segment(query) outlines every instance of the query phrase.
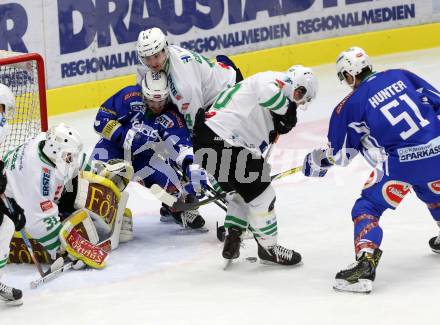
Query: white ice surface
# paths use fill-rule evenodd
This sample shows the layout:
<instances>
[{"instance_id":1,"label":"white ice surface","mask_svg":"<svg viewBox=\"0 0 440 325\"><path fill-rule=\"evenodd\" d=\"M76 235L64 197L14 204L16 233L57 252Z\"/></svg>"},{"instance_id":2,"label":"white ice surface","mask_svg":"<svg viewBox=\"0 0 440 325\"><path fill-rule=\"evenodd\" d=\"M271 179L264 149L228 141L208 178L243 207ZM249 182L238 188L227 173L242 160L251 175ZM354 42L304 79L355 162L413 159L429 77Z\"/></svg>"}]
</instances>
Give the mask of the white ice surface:
<instances>
[{"instance_id":1,"label":"white ice surface","mask_svg":"<svg viewBox=\"0 0 440 325\"><path fill-rule=\"evenodd\" d=\"M425 206L411 192L396 211L386 211L380 224L384 228L383 253L372 295L359 295L334 292L331 287L335 273L354 260L351 209L369 173L369 167L358 157L348 168L333 168L323 180L307 179L298 173L275 183L280 243L303 254L303 265L289 268L260 265L240 260L227 271L222 270L221 245L215 237L215 221L223 222L224 213L214 205L200 209L211 232L204 234L184 234L176 224L160 224L158 212L160 205L149 193L137 185L130 185L129 207L134 211L134 240L121 246L112 253L106 269L99 271L71 271L35 290L29 289L29 282L37 277L37 271L31 265L8 265L2 281L24 289L24 306L10 309L0 304L0 325L38 324L240 324L432 324L438 321L437 299L440 288L440 257L430 251L427 242L438 230ZM274 173L300 164L306 151L325 144L328 118L333 108L349 90L337 81L332 64L315 68L320 82L318 98L308 111L300 113L298 127L290 134L281 139L272 156ZM440 88L440 48L373 58L376 70L403 67L419 74L436 86ZM91 129L95 110L50 118L50 125L63 121L79 128L89 151L98 138ZM252 240L247 240L241 257L256 256L256 246Z\"/></svg>"}]
</instances>

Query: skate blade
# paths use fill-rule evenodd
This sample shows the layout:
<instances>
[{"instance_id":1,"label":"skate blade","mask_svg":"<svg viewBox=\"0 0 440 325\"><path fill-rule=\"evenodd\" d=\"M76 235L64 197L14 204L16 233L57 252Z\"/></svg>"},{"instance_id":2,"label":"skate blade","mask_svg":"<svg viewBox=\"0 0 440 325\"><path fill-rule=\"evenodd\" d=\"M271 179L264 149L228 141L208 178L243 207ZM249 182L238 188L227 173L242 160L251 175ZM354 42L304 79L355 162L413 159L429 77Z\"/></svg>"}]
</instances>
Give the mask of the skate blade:
<instances>
[{"instance_id":1,"label":"skate blade","mask_svg":"<svg viewBox=\"0 0 440 325\"><path fill-rule=\"evenodd\" d=\"M275 266L290 267L294 267L299 266L303 264L303 262L301 261L295 264L287 265L289 264L281 264L274 262L261 259L260 260L260 264L270 266Z\"/></svg>"},{"instance_id":2,"label":"skate blade","mask_svg":"<svg viewBox=\"0 0 440 325\"><path fill-rule=\"evenodd\" d=\"M372 290L373 285L373 281L366 279L359 279L359 281L355 283L349 283L348 281L341 279L335 279L335 283L333 287L334 290L341 292L347 292L356 293L369 294Z\"/></svg>"},{"instance_id":3,"label":"skate blade","mask_svg":"<svg viewBox=\"0 0 440 325\"><path fill-rule=\"evenodd\" d=\"M187 227L186 228L182 228L178 231L182 234L201 234L209 232L209 229L204 227L199 228L195 229Z\"/></svg>"},{"instance_id":4,"label":"skate blade","mask_svg":"<svg viewBox=\"0 0 440 325\"><path fill-rule=\"evenodd\" d=\"M5 303L5 305L10 306L21 306L23 303L22 299L13 300L9 300L2 297L0 297L0 301L4 301Z\"/></svg>"},{"instance_id":5,"label":"skate blade","mask_svg":"<svg viewBox=\"0 0 440 325\"><path fill-rule=\"evenodd\" d=\"M233 259L228 259L224 258L224 263L223 270L225 271L232 265Z\"/></svg>"},{"instance_id":6,"label":"skate blade","mask_svg":"<svg viewBox=\"0 0 440 325\"><path fill-rule=\"evenodd\" d=\"M231 265L233 261L237 261L238 260L250 263L256 263L258 259L257 257L251 256L250 257L240 258L232 259L228 259L224 258L225 263L223 269L224 270L226 271Z\"/></svg>"},{"instance_id":7,"label":"skate blade","mask_svg":"<svg viewBox=\"0 0 440 325\"><path fill-rule=\"evenodd\" d=\"M160 218L160 222L165 223L176 223L174 218L171 216L161 216Z\"/></svg>"}]
</instances>

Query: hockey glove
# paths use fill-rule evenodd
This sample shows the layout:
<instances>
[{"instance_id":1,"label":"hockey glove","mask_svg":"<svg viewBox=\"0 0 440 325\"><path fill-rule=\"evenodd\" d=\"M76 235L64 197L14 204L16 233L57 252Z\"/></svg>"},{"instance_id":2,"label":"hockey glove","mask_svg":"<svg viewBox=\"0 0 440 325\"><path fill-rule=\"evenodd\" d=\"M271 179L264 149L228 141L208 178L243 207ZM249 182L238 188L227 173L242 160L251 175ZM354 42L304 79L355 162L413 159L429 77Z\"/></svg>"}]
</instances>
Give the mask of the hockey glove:
<instances>
[{"instance_id":1,"label":"hockey glove","mask_svg":"<svg viewBox=\"0 0 440 325\"><path fill-rule=\"evenodd\" d=\"M4 162L0 160L0 195L3 194L6 188L7 182L6 174L2 171L4 171Z\"/></svg>"},{"instance_id":2,"label":"hockey glove","mask_svg":"<svg viewBox=\"0 0 440 325\"><path fill-rule=\"evenodd\" d=\"M329 169L333 164L325 155L326 149L314 149L311 153L307 154L304 160L302 171L305 176L312 177L324 177Z\"/></svg>"},{"instance_id":3,"label":"hockey glove","mask_svg":"<svg viewBox=\"0 0 440 325\"><path fill-rule=\"evenodd\" d=\"M207 176L205 170L201 168L198 164L189 164L184 168L184 173L188 181L186 185L184 185L184 190L189 194L194 196L199 197L203 196L202 191L206 188L207 184Z\"/></svg>"},{"instance_id":4,"label":"hockey glove","mask_svg":"<svg viewBox=\"0 0 440 325\"><path fill-rule=\"evenodd\" d=\"M288 107L286 113L283 115L279 115L275 113L271 112L273 120L275 131L280 134L285 134L289 132L296 125L297 121L297 105L293 102L289 102Z\"/></svg>"},{"instance_id":5,"label":"hockey glove","mask_svg":"<svg viewBox=\"0 0 440 325\"><path fill-rule=\"evenodd\" d=\"M26 220L25 216L24 211L17 203L14 198L4 198L9 201L9 206L6 206L2 199L1 202L0 210L6 215L14 222L16 232L17 231L19 231L25 226Z\"/></svg>"}]
</instances>

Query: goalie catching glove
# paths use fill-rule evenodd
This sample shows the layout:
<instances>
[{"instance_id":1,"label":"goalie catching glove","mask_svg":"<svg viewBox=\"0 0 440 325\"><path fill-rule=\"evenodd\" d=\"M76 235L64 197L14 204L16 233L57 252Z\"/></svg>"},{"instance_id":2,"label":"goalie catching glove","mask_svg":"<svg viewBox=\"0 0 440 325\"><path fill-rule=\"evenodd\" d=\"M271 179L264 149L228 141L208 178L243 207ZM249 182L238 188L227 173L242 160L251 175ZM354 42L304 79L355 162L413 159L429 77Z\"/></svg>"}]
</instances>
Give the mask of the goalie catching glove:
<instances>
[{"instance_id":1,"label":"goalie catching glove","mask_svg":"<svg viewBox=\"0 0 440 325\"><path fill-rule=\"evenodd\" d=\"M132 166L126 161L122 159L111 159L107 162L95 161L94 165L95 173L96 174L112 181L121 192L125 189L133 177L134 171Z\"/></svg>"}]
</instances>

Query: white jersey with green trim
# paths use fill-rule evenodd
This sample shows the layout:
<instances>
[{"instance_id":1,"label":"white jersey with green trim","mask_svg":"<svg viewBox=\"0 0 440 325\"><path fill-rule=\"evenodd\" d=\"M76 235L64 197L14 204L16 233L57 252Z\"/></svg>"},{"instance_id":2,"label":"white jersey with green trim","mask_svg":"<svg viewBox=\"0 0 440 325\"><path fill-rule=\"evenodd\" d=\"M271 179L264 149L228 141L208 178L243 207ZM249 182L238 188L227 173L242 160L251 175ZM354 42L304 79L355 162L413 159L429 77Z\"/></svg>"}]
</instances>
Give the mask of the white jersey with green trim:
<instances>
[{"instance_id":1,"label":"white jersey with green trim","mask_svg":"<svg viewBox=\"0 0 440 325\"><path fill-rule=\"evenodd\" d=\"M185 118L188 127L191 131L194 124L195 116L199 108L205 109L211 105L218 94L223 90L234 85L236 78L236 73L233 68L217 62L212 62L202 55L174 45L168 46L169 58L165 65L164 70L168 77L171 98ZM138 73L143 77L145 74L145 69L138 69Z\"/></svg>"},{"instance_id":2,"label":"white jersey with green trim","mask_svg":"<svg viewBox=\"0 0 440 325\"><path fill-rule=\"evenodd\" d=\"M276 72L268 71L256 74L242 81L231 88L226 90L219 94L210 110L211 116L206 121L206 125L210 128L220 137L233 146L240 146L248 149L260 157L269 145L269 134L274 128L273 120L271 115L271 111L277 114L283 115L287 112L288 100L283 91L284 80L289 77L284 72Z\"/></svg>"},{"instance_id":3,"label":"white jersey with green trim","mask_svg":"<svg viewBox=\"0 0 440 325\"><path fill-rule=\"evenodd\" d=\"M56 247L59 242L56 230L61 226L59 222L57 201L61 195L64 187L64 180L57 177L56 173L55 166L42 152L39 144L46 139L46 134L43 132L38 135L17 148L7 153L4 158L6 175L8 181L5 193L7 197L14 198L19 205L23 208L26 218L26 228L28 232L32 237L42 241L43 246L50 251L52 246Z\"/></svg>"}]
</instances>

